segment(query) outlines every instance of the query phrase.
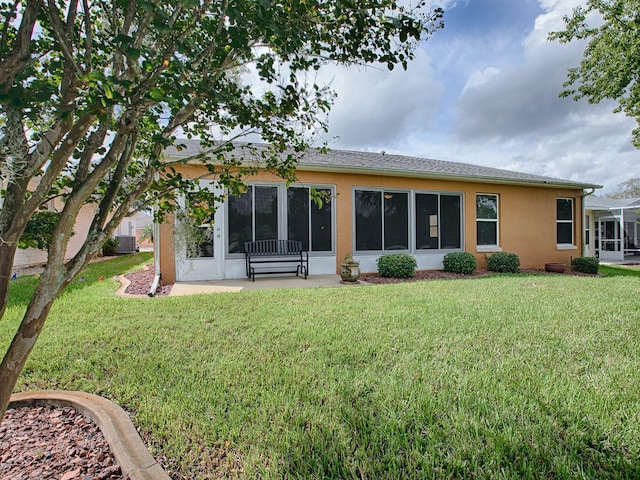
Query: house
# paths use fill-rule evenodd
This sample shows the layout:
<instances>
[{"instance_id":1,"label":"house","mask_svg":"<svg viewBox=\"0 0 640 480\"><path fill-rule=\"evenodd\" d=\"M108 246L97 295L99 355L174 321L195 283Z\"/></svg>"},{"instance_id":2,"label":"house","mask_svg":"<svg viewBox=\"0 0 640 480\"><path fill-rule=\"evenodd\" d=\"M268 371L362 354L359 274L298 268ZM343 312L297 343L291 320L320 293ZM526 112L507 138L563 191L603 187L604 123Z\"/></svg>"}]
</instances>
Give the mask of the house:
<instances>
[{"instance_id":1,"label":"house","mask_svg":"<svg viewBox=\"0 0 640 480\"><path fill-rule=\"evenodd\" d=\"M80 210L73 228L73 235L70 239L65 254L65 260L72 258L81 248L85 240L95 213L95 205L91 204L85 204ZM13 264L13 269L18 269L38 265L44 265L47 261L48 253L46 250L42 250L30 247L26 249L17 248ZM65 207L61 199L57 198L48 202L47 206L50 211L55 211L59 212Z\"/></svg>"},{"instance_id":2,"label":"house","mask_svg":"<svg viewBox=\"0 0 640 480\"><path fill-rule=\"evenodd\" d=\"M585 255L596 257L604 261L622 262L626 260L640 260L640 228L639 224L640 216L640 198L614 199L591 196L585 198Z\"/></svg>"},{"instance_id":3,"label":"house","mask_svg":"<svg viewBox=\"0 0 640 480\"><path fill-rule=\"evenodd\" d=\"M249 191L239 196L228 195L209 223L201 226L209 232L197 252L189 252L175 239L173 223L169 222L160 226L159 247L156 257L156 266L165 282L245 278L244 241L263 239L301 239L310 254L310 274L336 274L346 254L351 253L359 261L362 272L376 272L376 258L383 254L403 252L416 257L418 269L443 269L443 256L449 252L466 251L477 257L479 268L486 268L486 259L494 252L504 251L518 254L522 268L543 268L547 262L570 263L571 258L584 255L583 234L584 197L602 186L468 164L390 154L333 150L325 155L314 150L305 153L296 170L298 181L287 189L283 180L265 170L248 179ZM199 152L198 141L185 141L185 148L179 151L171 147L166 153L167 158L187 162L178 169L183 175L195 178L207 173L202 166L186 160ZM310 197L312 189L326 196L319 207ZM219 195L226 194L212 179L209 184ZM188 207L188 199L179 198L178 203Z\"/></svg>"}]
</instances>

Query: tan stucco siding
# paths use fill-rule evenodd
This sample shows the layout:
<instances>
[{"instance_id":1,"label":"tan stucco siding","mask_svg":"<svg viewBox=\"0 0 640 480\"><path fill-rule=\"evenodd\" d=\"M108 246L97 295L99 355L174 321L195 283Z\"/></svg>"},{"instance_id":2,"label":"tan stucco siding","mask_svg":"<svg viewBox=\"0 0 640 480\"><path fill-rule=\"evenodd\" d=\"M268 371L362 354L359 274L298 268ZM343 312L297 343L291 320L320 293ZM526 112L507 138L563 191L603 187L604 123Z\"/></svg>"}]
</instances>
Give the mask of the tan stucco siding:
<instances>
[{"instance_id":1,"label":"tan stucco siding","mask_svg":"<svg viewBox=\"0 0 640 480\"><path fill-rule=\"evenodd\" d=\"M476 248L476 194L481 193L495 194L499 196L499 247L504 251L517 254L520 258L522 268L542 268L546 262L561 262L570 264L570 258L582 255L582 190L575 189L458 181L348 173L297 171L298 183L308 185L335 185L336 195L334 202L335 213L336 271L345 254L354 251L353 192L355 187L365 187L423 191L463 193L464 199L463 220L464 250L476 255L479 268L486 268L486 258L490 253L478 252ZM559 249L556 243L556 198L573 198L574 242L576 249ZM162 229L161 240L161 258L163 279L168 282L175 280L175 265L171 228L165 225ZM264 172L249 178L248 182L283 182L277 176ZM193 176L203 173L198 167L185 167L183 174Z\"/></svg>"}]
</instances>

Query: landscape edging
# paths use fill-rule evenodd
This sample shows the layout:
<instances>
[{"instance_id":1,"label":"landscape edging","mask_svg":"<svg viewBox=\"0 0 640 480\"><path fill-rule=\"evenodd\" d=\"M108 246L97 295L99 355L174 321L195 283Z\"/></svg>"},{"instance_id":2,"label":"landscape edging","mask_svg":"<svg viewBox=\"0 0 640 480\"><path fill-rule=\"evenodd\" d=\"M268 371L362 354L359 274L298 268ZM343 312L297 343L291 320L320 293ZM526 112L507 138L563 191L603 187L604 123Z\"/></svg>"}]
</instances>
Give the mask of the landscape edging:
<instances>
[{"instance_id":1,"label":"landscape edging","mask_svg":"<svg viewBox=\"0 0 640 480\"><path fill-rule=\"evenodd\" d=\"M14 407L41 405L51 405L59 407L71 407L92 419L100 428L124 476L128 476L132 480L171 480L169 476L155 459L151 455L139 435L128 414L119 406L106 398L84 392L51 390L47 391L23 392L12 395L9 406Z\"/></svg>"}]
</instances>

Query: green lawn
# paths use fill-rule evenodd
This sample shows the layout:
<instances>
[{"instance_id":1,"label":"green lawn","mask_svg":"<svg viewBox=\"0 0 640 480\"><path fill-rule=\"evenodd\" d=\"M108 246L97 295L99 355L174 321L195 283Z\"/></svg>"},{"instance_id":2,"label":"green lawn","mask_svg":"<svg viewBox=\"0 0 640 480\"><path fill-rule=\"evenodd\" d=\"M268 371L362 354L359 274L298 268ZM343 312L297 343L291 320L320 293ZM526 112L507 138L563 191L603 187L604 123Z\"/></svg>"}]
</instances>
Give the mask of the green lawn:
<instances>
[{"instance_id":1,"label":"green lawn","mask_svg":"<svg viewBox=\"0 0 640 480\"><path fill-rule=\"evenodd\" d=\"M192 297L129 299L116 298L114 275L150 259L144 255L95 265L56 303L17 389L54 388L82 390L106 396L128 409L154 454L167 457L177 478L315 478L395 479L400 478L640 478L640 278L612 275L600 278L554 275L489 277L348 288L261 291ZM0 326L0 344L5 349L34 280L22 277L13 283L12 304Z\"/></svg>"}]
</instances>

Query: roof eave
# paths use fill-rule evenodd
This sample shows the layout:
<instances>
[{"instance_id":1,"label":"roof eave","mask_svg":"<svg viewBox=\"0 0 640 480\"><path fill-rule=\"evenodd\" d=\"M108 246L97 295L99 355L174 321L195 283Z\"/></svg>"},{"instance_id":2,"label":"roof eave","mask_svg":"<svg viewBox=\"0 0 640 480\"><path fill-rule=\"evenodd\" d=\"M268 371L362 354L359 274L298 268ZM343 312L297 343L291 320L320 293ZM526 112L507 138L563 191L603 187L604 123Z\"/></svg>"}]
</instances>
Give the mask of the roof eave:
<instances>
[{"instance_id":1,"label":"roof eave","mask_svg":"<svg viewBox=\"0 0 640 480\"><path fill-rule=\"evenodd\" d=\"M323 165L299 163L296 169L304 171L332 172L394 176L398 177L405 176L409 176L419 178L428 178L432 179L465 181L475 183L492 183L510 185L537 186L552 188L591 189L599 189L604 187L600 185L559 182L536 180L512 179L486 176L474 176L459 174L449 174L411 170L396 170L366 167L355 167L338 165Z\"/></svg>"}]
</instances>

